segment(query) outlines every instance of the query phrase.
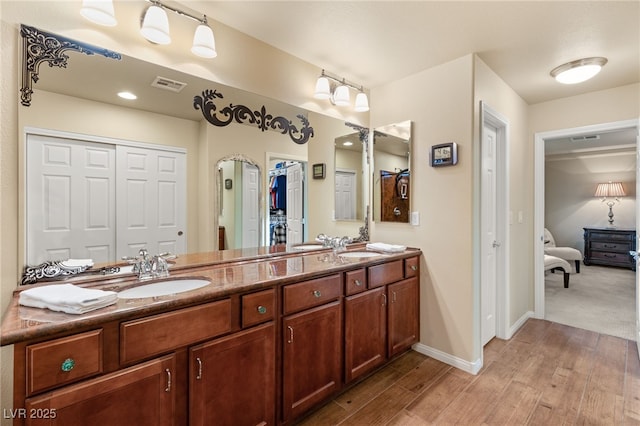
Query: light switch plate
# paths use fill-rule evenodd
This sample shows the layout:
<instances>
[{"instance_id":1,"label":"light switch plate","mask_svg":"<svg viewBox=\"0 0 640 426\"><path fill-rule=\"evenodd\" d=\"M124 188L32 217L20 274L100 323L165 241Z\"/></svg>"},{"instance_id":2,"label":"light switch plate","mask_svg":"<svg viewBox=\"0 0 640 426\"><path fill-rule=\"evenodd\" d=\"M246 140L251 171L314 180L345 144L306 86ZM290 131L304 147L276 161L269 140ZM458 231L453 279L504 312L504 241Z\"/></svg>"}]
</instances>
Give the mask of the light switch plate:
<instances>
[{"instance_id":1,"label":"light switch plate","mask_svg":"<svg viewBox=\"0 0 640 426\"><path fill-rule=\"evenodd\" d=\"M418 226L420 223L420 216L419 212L415 211L417 212L411 212L411 225L416 226Z\"/></svg>"}]
</instances>

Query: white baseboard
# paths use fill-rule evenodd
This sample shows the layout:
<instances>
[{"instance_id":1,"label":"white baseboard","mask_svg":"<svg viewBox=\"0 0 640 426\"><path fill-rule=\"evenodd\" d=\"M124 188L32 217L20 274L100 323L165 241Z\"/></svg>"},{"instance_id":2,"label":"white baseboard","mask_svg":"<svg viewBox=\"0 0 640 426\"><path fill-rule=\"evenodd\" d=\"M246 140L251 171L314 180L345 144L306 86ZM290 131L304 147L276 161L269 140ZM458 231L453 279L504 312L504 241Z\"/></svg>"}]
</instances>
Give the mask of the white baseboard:
<instances>
[{"instance_id":1,"label":"white baseboard","mask_svg":"<svg viewBox=\"0 0 640 426\"><path fill-rule=\"evenodd\" d=\"M509 334L506 339L511 339L516 332L520 329L529 318L533 318L535 315L533 311L529 311L524 314L510 327L508 332Z\"/></svg>"},{"instance_id":2,"label":"white baseboard","mask_svg":"<svg viewBox=\"0 0 640 426\"><path fill-rule=\"evenodd\" d=\"M418 352L457 368L474 375L478 373L482 366L482 361L481 359L471 362L462 359L428 346L418 342L417 344L413 345L413 349Z\"/></svg>"},{"instance_id":3,"label":"white baseboard","mask_svg":"<svg viewBox=\"0 0 640 426\"><path fill-rule=\"evenodd\" d=\"M478 373L482 367L482 358L472 362L459 358L439 350L417 342L412 348L416 351L452 366L474 375ZM508 330L509 335L506 338L506 340L510 339L524 324L528 319L534 317L534 311L528 311L515 322Z\"/></svg>"}]
</instances>

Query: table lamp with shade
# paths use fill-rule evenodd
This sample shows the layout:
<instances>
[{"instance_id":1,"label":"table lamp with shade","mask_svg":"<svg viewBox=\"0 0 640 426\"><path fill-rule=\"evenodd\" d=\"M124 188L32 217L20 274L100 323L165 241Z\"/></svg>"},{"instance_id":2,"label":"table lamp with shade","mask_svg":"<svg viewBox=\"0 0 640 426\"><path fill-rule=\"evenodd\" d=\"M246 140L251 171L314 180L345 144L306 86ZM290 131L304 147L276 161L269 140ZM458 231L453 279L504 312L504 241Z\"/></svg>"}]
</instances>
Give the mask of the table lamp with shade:
<instances>
[{"instance_id":1,"label":"table lamp with shade","mask_svg":"<svg viewBox=\"0 0 640 426\"><path fill-rule=\"evenodd\" d=\"M602 199L602 202L606 202L606 203L609 208L609 212L608 214L610 227L613 227L614 220L614 216L612 208L615 203L620 201L618 197L622 197L626 196L626 194L623 187L621 182L613 182L609 181L608 183L598 183L594 196Z\"/></svg>"}]
</instances>

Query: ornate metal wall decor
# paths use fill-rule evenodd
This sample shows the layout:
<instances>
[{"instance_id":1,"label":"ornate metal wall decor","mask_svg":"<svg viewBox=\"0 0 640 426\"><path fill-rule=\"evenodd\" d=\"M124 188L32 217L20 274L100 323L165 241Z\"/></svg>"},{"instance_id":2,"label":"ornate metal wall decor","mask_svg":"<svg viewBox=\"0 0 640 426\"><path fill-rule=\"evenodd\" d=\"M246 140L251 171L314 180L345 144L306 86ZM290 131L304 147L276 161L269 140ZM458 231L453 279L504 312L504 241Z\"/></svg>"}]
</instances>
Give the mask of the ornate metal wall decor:
<instances>
[{"instance_id":1,"label":"ornate metal wall decor","mask_svg":"<svg viewBox=\"0 0 640 426\"><path fill-rule=\"evenodd\" d=\"M40 65L44 62L48 63L50 67L66 68L69 57L64 52L69 50L91 55L98 54L111 59L121 60L121 54L105 49L87 44L21 24L20 33L23 39L22 60L23 69L22 72L21 103L25 106L30 106L33 90L31 85L39 80L38 70Z\"/></svg>"},{"instance_id":2,"label":"ornate metal wall decor","mask_svg":"<svg viewBox=\"0 0 640 426\"><path fill-rule=\"evenodd\" d=\"M359 139L364 146L365 152L366 163L369 164L369 129L359 125L345 121L345 125L354 129L359 132Z\"/></svg>"},{"instance_id":3,"label":"ornate metal wall decor","mask_svg":"<svg viewBox=\"0 0 640 426\"><path fill-rule=\"evenodd\" d=\"M194 109L201 110L202 114L207 121L214 126L223 127L231 124L234 120L238 123L243 124L252 124L256 126L263 132L270 129L278 131L282 134L289 134L289 136L296 144L305 144L314 134L313 128L309 126L309 121L305 116L300 114L296 116L302 121L303 126L299 129L287 118L280 116L275 117L267 112L264 104L260 110L253 110L247 106L230 104L219 110L215 103L216 99L223 99L223 94L215 90L206 90L202 92L202 97L198 95L194 97Z\"/></svg>"},{"instance_id":4,"label":"ornate metal wall decor","mask_svg":"<svg viewBox=\"0 0 640 426\"><path fill-rule=\"evenodd\" d=\"M25 266L20 285L33 284L39 281L64 278L70 276L76 275L81 273L106 275L116 273L120 271L120 267L115 266L111 267L105 267L94 270L89 270L91 265L73 266L67 266L61 261L48 261L36 266Z\"/></svg>"}]
</instances>

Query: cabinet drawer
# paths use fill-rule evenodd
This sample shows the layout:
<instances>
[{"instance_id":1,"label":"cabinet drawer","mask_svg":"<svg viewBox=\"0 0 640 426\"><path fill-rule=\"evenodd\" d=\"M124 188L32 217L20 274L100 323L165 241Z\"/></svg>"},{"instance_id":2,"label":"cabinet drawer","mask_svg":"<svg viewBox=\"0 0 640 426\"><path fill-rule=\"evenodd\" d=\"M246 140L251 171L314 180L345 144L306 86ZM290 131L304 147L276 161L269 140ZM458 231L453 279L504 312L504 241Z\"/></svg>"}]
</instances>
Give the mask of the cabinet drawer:
<instances>
[{"instance_id":1,"label":"cabinet drawer","mask_svg":"<svg viewBox=\"0 0 640 426\"><path fill-rule=\"evenodd\" d=\"M131 321L125 322L120 325L120 363L127 363L145 358L223 334L231 331L231 302L228 298L220 301Z\"/></svg>"},{"instance_id":2,"label":"cabinet drawer","mask_svg":"<svg viewBox=\"0 0 640 426\"><path fill-rule=\"evenodd\" d=\"M384 264L372 266L368 268L368 284L369 288L373 288L377 287L401 280L404 278L404 270L403 261L401 258L400 260L392 261Z\"/></svg>"},{"instance_id":3,"label":"cabinet drawer","mask_svg":"<svg viewBox=\"0 0 640 426\"><path fill-rule=\"evenodd\" d=\"M329 301L334 300L340 296L342 292L340 274L307 281L296 284L288 285L283 288L284 300L284 314L287 314L323 304Z\"/></svg>"},{"instance_id":4,"label":"cabinet drawer","mask_svg":"<svg viewBox=\"0 0 640 426\"><path fill-rule=\"evenodd\" d=\"M275 305L275 289L269 289L260 292L244 295L241 297L242 309L242 327L244 328L274 319Z\"/></svg>"},{"instance_id":5,"label":"cabinet drawer","mask_svg":"<svg viewBox=\"0 0 640 426\"><path fill-rule=\"evenodd\" d=\"M591 231L589 237L591 241L612 241L610 242L618 241L622 242L627 241L632 241L635 237L635 231L627 232L617 232L613 231L609 232L595 232Z\"/></svg>"},{"instance_id":6,"label":"cabinet drawer","mask_svg":"<svg viewBox=\"0 0 640 426\"><path fill-rule=\"evenodd\" d=\"M27 346L26 350L27 378L27 391L29 395L58 386L76 381L102 372L102 352L103 336L102 329L92 331Z\"/></svg>"},{"instance_id":7,"label":"cabinet drawer","mask_svg":"<svg viewBox=\"0 0 640 426\"><path fill-rule=\"evenodd\" d=\"M345 294L348 295L359 293L366 290L366 272L364 268L353 271L349 271L345 273Z\"/></svg>"},{"instance_id":8,"label":"cabinet drawer","mask_svg":"<svg viewBox=\"0 0 640 426\"><path fill-rule=\"evenodd\" d=\"M404 268L405 266L404 277L406 278L413 277L418 275L419 261L419 257L412 257L414 258L409 258L404 260Z\"/></svg>"},{"instance_id":9,"label":"cabinet drawer","mask_svg":"<svg viewBox=\"0 0 640 426\"><path fill-rule=\"evenodd\" d=\"M631 250L631 244L628 242L599 242L593 241L590 246L592 250L611 251L624 252L626 253Z\"/></svg>"},{"instance_id":10,"label":"cabinet drawer","mask_svg":"<svg viewBox=\"0 0 640 426\"><path fill-rule=\"evenodd\" d=\"M613 263L617 263L630 264L632 259L628 253L619 253L596 251L591 251L591 260L605 260Z\"/></svg>"}]
</instances>

